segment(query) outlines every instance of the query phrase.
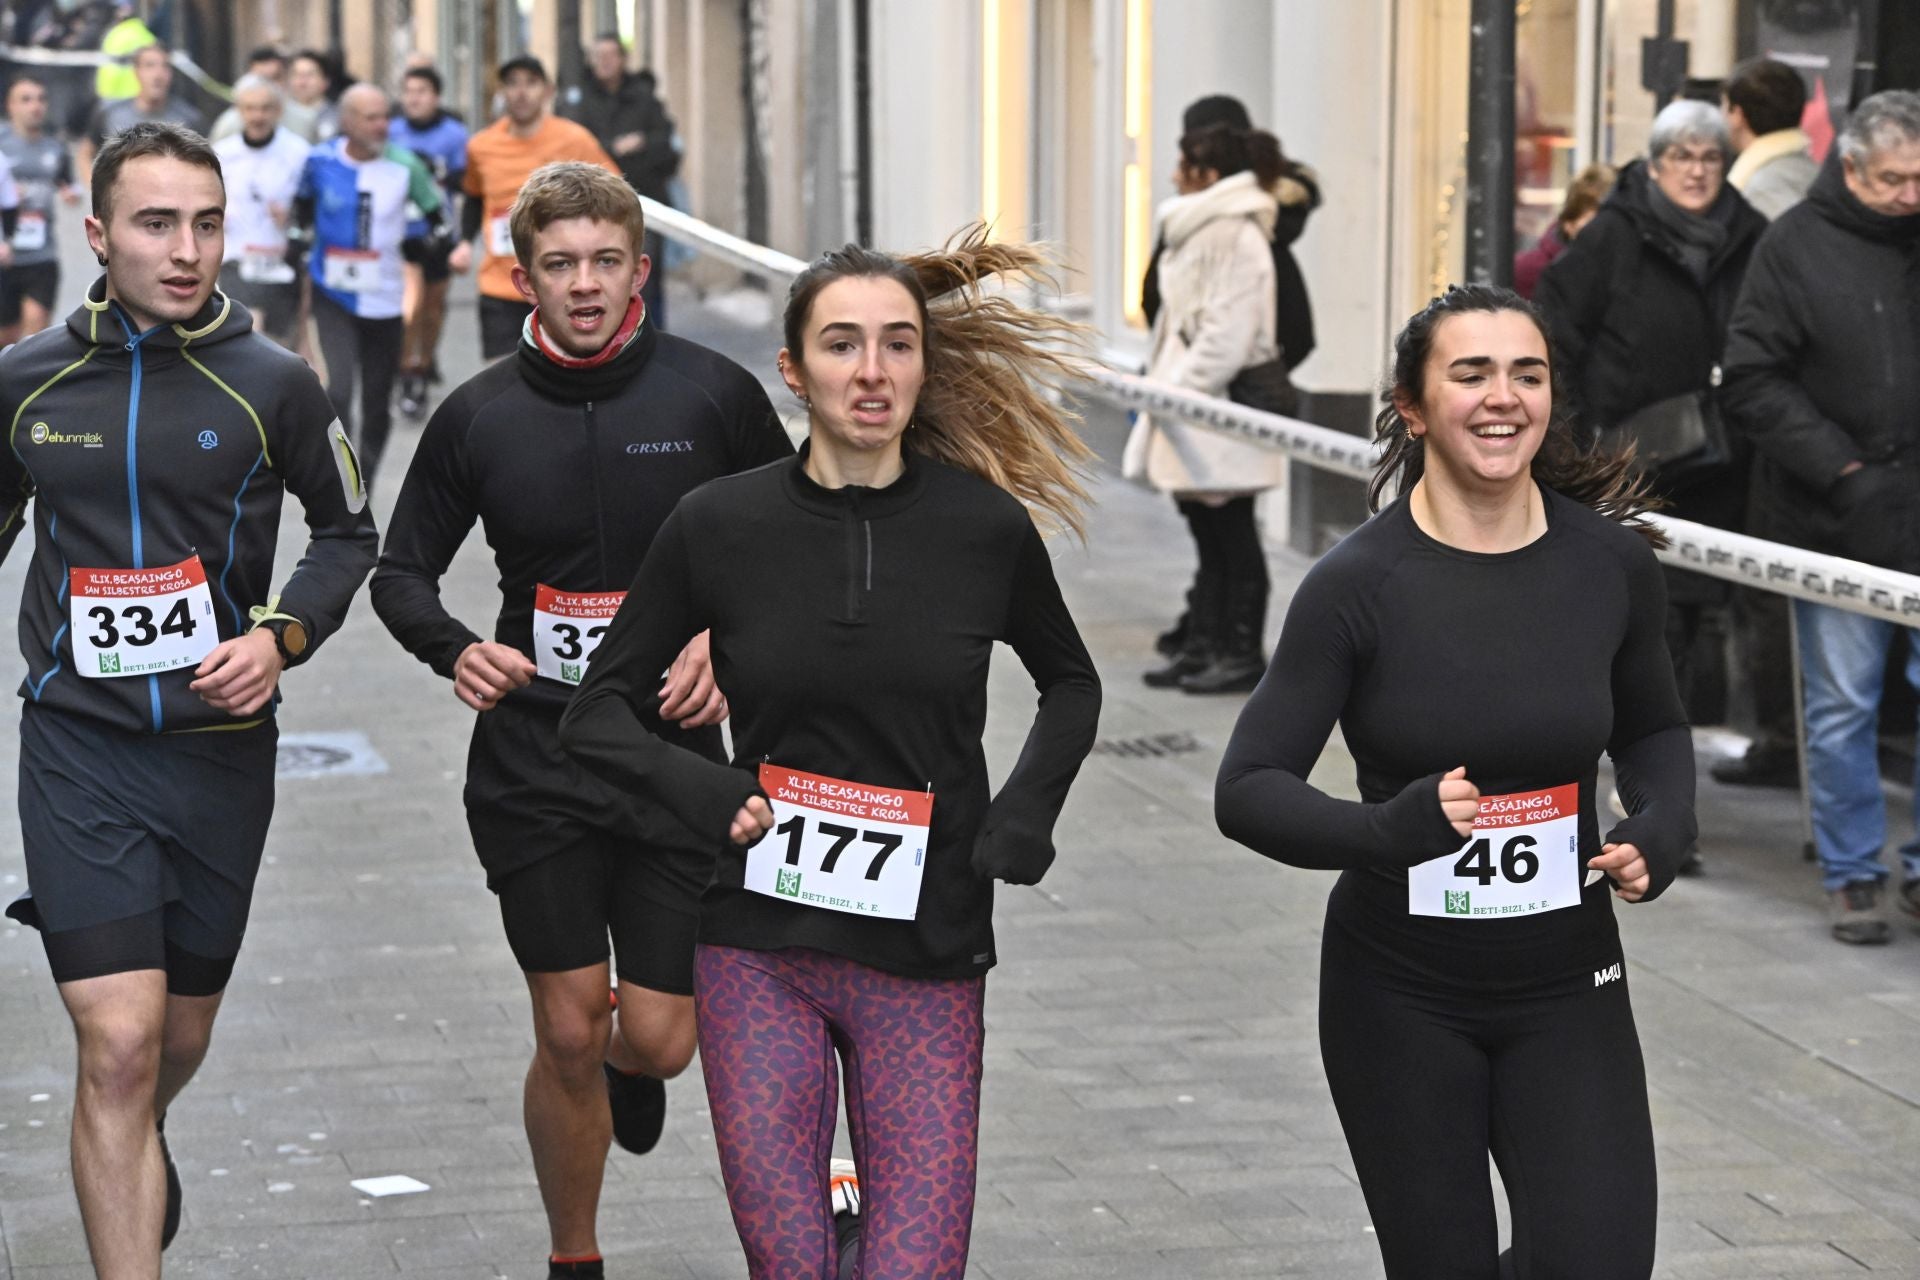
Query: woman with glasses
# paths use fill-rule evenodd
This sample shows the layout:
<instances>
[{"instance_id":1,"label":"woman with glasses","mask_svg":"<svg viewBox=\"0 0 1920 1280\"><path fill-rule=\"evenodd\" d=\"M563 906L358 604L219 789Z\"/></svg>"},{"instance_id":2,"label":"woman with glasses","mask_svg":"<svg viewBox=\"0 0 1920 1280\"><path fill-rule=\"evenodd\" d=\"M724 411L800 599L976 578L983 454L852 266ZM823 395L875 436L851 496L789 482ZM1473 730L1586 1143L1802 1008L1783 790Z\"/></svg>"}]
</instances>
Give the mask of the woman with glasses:
<instances>
[{"instance_id":1,"label":"woman with glasses","mask_svg":"<svg viewBox=\"0 0 1920 1280\"><path fill-rule=\"evenodd\" d=\"M1709 422L1730 316L1754 245L1768 224L1724 178L1732 152L1727 122L1716 106L1685 100L1665 107L1654 120L1646 160L1630 163L1588 227L1544 273L1535 300L1553 328L1582 437L1614 453L1634 443L1671 515L1732 530L1742 527L1749 463L1745 453L1714 447L1662 460L1655 455L1694 434L1688 421ZM1726 712L1725 584L1693 574L1669 572L1669 639L1683 700L1695 722L1719 722Z\"/></svg>"}]
</instances>

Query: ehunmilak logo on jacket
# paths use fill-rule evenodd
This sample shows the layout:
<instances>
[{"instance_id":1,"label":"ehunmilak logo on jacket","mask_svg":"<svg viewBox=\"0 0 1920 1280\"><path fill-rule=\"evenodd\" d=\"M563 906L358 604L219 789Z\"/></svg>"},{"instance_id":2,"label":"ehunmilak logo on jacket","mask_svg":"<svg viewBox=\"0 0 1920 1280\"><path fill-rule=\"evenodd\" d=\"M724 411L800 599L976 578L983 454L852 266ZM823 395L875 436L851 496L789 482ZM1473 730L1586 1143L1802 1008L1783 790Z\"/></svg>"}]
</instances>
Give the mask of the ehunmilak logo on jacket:
<instances>
[{"instance_id":1,"label":"ehunmilak logo on jacket","mask_svg":"<svg viewBox=\"0 0 1920 1280\"><path fill-rule=\"evenodd\" d=\"M55 431L44 421L36 421L30 428L30 439L35 445L50 444L77 444L90 448L104 447L104 436L97 432L89 432L72 434Z\"/></svg>"}]
</instances>

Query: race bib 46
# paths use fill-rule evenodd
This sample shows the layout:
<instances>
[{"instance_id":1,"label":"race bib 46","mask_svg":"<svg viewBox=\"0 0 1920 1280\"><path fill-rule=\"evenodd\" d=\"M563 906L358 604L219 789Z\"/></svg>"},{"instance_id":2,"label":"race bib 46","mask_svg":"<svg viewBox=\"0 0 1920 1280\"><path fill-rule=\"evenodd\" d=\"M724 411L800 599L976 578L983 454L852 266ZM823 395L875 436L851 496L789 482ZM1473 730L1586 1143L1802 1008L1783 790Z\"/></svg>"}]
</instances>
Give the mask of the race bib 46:
<instances>
[{"instance_id":1,"label":"race bib 46","mask_svg":"<svg viewBox=\"0 0 1920 1280\"><path fill-rule=\"evenodd\" d=\"M1456 852L1417 865L1408 871L1409 913L1458 919L1526 915L1576 906L1580 901L1582 879L1579 854L1579 800L1577 783L1545 790L1482 797L1469 840Z\"/></svg>"},{"instance_id":2,"label":"race bib 46","mask_svg":"<svg viewBox=\"0 0 1920 1280\"><path fill-rule=\"evenodd\" d=\"M77 674L87 678L109 678L149 674L198 665L219 643L204 567L197 555L172 566L136 569L71 568L69 622Z\"/></svg>"},{"instance_id":3,"label":"race bib 46","mask_svg":"<svg viewBox=\"0 0 1920 1280\"><path fill-rule=\"evenodd\" d=\"M762 763L758 775L774 812L775 826L748 850L745 888L813 908L902 920L915 918L924 866L933 800L930 790L905 793Z\"/></svg>"}]
</instances>

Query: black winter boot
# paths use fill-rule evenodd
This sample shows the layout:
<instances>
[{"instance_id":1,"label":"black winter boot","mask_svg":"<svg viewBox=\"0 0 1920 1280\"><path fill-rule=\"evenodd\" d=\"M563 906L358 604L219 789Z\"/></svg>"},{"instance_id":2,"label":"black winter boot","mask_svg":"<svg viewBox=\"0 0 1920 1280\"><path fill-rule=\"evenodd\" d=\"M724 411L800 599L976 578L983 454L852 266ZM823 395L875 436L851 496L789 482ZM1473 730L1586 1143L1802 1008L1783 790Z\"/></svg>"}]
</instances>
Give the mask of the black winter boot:
<instances>
[{"instance_id":1,"label":"black winter boot","mask_svg":"<svg viewBox=\"0 0 1920 1280\"><path fill-rule=\"evenodd\" d=\"M1261 581L1237 585L1228 592L1224 626L1210 662L1203 667L1178 679L1178 686L1185 692L1199 694L1243 693L1252 691L1266 670L1267 662L1262 647L1269 584Z\"/></svg>"},{"instance_id":2,"label":"black winter boot","mask_svg":"<svg viewBox=\"0 0 1920 1280\"><path fill-rule=\"evenodd\" d=\"M1201 671L1214 662L1222 623L1224 592L1215 572L1203 565L1188 596L1189 606L1182 645L1163 666L1143 672L1143 682L1154 689L1179 687L1183 679Z\"/></svg>"}]
</instances>

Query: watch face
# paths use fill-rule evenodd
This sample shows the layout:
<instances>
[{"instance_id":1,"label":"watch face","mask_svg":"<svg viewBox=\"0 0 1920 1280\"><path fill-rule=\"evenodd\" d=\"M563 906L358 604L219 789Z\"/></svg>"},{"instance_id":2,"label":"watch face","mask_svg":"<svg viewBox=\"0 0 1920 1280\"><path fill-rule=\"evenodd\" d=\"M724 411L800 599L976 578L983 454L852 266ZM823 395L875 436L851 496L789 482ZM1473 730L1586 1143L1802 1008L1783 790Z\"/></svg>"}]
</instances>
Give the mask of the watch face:
<instances>
[{"instance_id":1,"label":"watch face","mask_svg":"<svg viewBox=\"0 0 1920 1280\"><path fill-rule=\"evenodd\" d=\"M296 657L303 654L308 645L308 634L303 624L297 621L288 621L280 633L281 642L288 654Z\"/></svg>"}]
</instances>

